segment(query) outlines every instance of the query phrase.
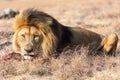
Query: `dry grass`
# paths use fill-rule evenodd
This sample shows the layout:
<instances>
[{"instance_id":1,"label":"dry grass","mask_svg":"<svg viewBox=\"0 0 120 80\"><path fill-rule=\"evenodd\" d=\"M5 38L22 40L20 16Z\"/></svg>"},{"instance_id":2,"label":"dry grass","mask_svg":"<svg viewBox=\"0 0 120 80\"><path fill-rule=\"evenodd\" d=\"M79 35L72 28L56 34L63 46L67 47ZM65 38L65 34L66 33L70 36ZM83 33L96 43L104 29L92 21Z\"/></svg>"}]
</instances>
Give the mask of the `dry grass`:
<instances>
[{"instance_id":1,"label":"dry grass","mask_svg":"<svg viewBox=\"0 0 120 80\"><path fill-rule=\"evenodd\" d=\"M14 60L10 61L1 60L0 63L0 77L4 80L12 80L13 78L16 80L97 80L95 79L102 80L115 80L120 79L120 70L119 72L120 66L120 57L111 57L109 56L103 57L99 55L93 56L89 55L89 51L85 48L76 48L79 50L73 49L68 49L62 52L62 54L58 57L60 58L55 59L53 58L49 61L44 62L30 61L20 61Z\"/></svg>"},{"instance_id":2,"label":"dry grass","mask_svg":"<svg viewBox=\"0 0 120 80\"><path fill-rule=\"evenodd\" d=\"M89 55L89 50L85 47L79 48L81 47L77 47L73 49L66 48L57 59L53 58L49 61L44 62L40 62L36 60L34 61L24 60L26 61L10 60L0 60L0 80L120 80L120 54L116 57L113 57L109 56L103 57L100 55L92 56L94 55ZM61 23L65 25L83 27L101 34L117 33L118 37L120 37L120 1L118 0L66 0L50 0L52 1L47 0L41 1L43 0L35 0L33 4L33 0L2 0L0 4L1 5L0 9L3 9L8 7L13 8L17 8L21 10L26 9L24 8L34 7L44 11L48 13L54 17ZM14 19L9 19L11 20L0 20L0 55L2 54L11 52L12 50L11 44L12 36L13 31L11 27ZM120 42L119 42L117 50L118 53L120 53L120 46ZM15 5L19 3L19 6Z\"/></svg>"}]
</instances>

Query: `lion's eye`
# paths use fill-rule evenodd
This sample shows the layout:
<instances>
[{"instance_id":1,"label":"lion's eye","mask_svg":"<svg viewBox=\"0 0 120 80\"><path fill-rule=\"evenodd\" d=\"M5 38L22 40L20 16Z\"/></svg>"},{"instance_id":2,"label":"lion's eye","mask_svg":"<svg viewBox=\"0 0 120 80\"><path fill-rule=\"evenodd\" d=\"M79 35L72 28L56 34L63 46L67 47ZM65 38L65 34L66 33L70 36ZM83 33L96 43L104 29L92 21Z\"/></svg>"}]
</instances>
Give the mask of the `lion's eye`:
<instances>
[{"instance_id":1,"label":"lion's eye","mask_svg":"<svg viewBox=\"0 0 120 80\"><path fill-rule=\"evenodd\" d=\"M34 35L34 40L37 41L39 40L39 35Z\"/></svg>"},{"instance_id":2,"label":"lion's eye","mask_svg":"<svg viewBox=\"0 0 120 80\"><path fill-rule=\"evenodd\" d=\"M24 34L20 35L24 38L25 38L25 35Z\"/></svg>"}]
</instances>

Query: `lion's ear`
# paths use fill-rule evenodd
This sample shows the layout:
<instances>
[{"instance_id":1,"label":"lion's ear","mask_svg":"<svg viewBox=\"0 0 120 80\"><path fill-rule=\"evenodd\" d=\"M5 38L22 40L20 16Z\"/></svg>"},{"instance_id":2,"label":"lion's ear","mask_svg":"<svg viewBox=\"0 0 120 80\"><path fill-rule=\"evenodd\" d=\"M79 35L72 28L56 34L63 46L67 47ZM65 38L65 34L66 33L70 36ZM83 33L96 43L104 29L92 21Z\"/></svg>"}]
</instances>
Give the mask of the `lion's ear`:
<instances>
[{"instance_id":1,"label":"lion's ear","mask_svg":"<svg viewBox=\"0 0 120 80\"><path fill-rule=\"evenodd\" d=\"M22 14L20 14L16 16L15 19L14 23L13 28L15 31L17 30L24 25L27 24L27 20L25 16L24 18Z\"/></svg>"}]
</instances>

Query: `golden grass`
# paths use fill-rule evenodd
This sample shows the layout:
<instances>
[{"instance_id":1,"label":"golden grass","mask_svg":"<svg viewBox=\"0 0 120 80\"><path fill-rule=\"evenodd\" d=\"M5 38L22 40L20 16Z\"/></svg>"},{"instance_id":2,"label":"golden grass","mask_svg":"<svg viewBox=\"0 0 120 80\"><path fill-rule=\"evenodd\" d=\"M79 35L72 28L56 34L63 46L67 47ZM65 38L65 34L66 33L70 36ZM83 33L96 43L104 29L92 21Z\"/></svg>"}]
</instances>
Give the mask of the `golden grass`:
<instances>
[{"instance_id":1,"label":"golden grass","mask_svg":"<svg viewBox=\"0 0 120 80\"><path fill-rule=\"evenodd\" d=\"M119 80L120 78L120 54L116 57L113 57L109 56L103 57L99 55L93 56L88 55L89 51L85 48L79 48L75 49L68 49L62 52L61 54L57 59L53 58L51 60L47 62L31 61L27 60L23 61L11 60L0 60L0 80ZM88 0L83 0L85 1L79 0L68 0L70 1L60 0L63 3L58 2L57 3L53 0L51 2L46 0L47 4L43 1L40 6L40 2L37 2L37 4L31 4L34 5L38 8L42 8L45 12L49 13L54 17L61 23L67 25L74 26L83 27L101 34L118 33L116 34L120 37L120 10L120 1L118 0ZM0 35L0 44L2 43L2 47L0 46L0 51L1 55L3 51L3 53L11 52L12 51L11 44L9 45L4 44L4 43L12 40L9 40L10 35ZM11 20L0 20L0 32L3 31L7 32L12 31L11 25L13 24L13 20L9 19ZM20 2L18 1L12 0L11 4L6 7L15 7L19 9L23 9L22 5L21 7L15 4ZM3 1L2 0L0 9L5 8L7 3ZM118 53L120 53L120 46L120 42L119 42L117 50ZM26 8L31 7L31 5L26 6L28 5L25 2ZM20 4L24 5L23 0L19 1L22 2ZM33 1L28 2L33 3Z\"/></svg>"},{"instance_id":2,"label":"golden grass","mask_svg":"<svg viewBox=\"0 0 120 80\"><path fill-rule=\"evenodd\" d=\"M6 80L11 80L15 78L15 80L85 80L89 79L94 80L107 80L107 79L111 80L120 79L120 73L119 75L120 69L120 57L114 57L108 56L104 57L99 55L93 56L94 55L89 55L89 51L85 48L79 48L78 50L74 49L69 49L65 51L62 52L62 53L57 59L53 58L49 61L44 62L34 61L24 60L26 61L8 60L9 61L1 60L0 63L0 77Z\"/></svg>"}]
</instances>

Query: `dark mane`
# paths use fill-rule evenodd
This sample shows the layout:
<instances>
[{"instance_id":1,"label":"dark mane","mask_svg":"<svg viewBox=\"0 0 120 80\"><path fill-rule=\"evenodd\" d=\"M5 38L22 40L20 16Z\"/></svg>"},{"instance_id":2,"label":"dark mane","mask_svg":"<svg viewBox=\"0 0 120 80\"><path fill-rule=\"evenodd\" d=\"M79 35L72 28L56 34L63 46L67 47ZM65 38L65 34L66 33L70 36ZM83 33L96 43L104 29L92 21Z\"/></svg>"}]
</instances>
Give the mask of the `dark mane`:
<instances>
[{"instance_id":1,"label":"dark mane","mask_svg":"<svg viewBox=\"0 0 120 80\"><path fill-rule=\"evenodd\" d=\"M63 48L63 46L65 46L70 43L71 37L72 39L72 34L69 28L70 27L67 27L61 24L55 19L51 16L46 13L44 13L44 12L33 9L29 9L25 10L22 14L23 14L23 16L27 17L27 21L28 25L34 25L34 22L38 21L39 22L45 24L49 24L47 23L49 18L49 21L53 22L48 26L51 27L52 30L54 35L59 39L59 42L57 43L59 43L57 48L60 49L58 48Z\"/></svg>"},{"instance_id":2,"label":"dark mane","mask_svg":"<svg viewBox=\"0 0 120 80\"><path fill-rule=\"evenodd\" d=\"M57 22L54 18L49 15L48 14L41 11L39 11L35 9L26 9L28 10L24 10L22 14L23 14L23 16L27 17L27 21L28 25L32 25L34 22L38 21L43 23L46 24L48 20L48 18L52 21Z\"/></svg>"}]
</instances>

